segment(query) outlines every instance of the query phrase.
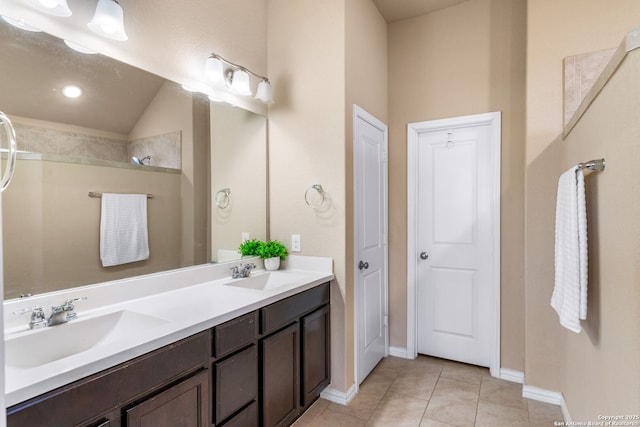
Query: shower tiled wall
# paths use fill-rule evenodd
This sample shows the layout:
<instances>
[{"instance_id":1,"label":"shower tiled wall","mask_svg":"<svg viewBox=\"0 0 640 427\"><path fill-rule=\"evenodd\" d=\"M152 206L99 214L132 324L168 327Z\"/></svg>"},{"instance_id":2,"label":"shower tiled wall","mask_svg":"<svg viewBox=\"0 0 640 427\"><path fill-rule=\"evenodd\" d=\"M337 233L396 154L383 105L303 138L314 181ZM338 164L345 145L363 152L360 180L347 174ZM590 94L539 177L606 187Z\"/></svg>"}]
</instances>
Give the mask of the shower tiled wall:
<instances>
[{"instance_id":1,"label":"shower tiled wall","mask_svg":"<svg viewBox=\"0 0 640 427\"><path fill-rule=\"evenodd\" d=\"M141 159L147 156L151 156L150 163L145 161L145 164L168 168L181 169L181 130L168 133L162 134L130 141L128 145L128 149L129 157L135 156Z\"/></svg>"},{"instance_id":2,"label":"shower tiled wall","mask_svg":"<svg viewBox=\"0 0 640 427\"><path fill-rule=\"evenodd\" d=\"M73 157L118 161L124 162L128 161L127 142L122 140L54 129L39 127L18 123L14 123L17 144L19 150L40 153L54 154Z\"/></svg>"},{"instance_id":3,"label":"shower tiled wall","mask_svg":"<svg viewBox=\"0 0 640 427\"><path fill-rule=\"evenodd\" d=\"M181 168L181 132L177 131L131 141L60 130L14 122L18 147L18 150L39 153L53 154L75 158L97 159L129 163L132 155L141 158L151 156L150 165L177 169Z\"/></svg>"}]
</instances>

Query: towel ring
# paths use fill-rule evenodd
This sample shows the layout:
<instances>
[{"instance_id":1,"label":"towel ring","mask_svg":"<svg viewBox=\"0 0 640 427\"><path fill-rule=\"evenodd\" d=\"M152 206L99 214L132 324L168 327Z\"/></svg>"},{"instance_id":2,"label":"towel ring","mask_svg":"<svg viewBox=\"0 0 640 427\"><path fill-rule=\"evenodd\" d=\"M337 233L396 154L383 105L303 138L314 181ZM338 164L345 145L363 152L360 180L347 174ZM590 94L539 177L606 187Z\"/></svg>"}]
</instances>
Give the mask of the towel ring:
<instances>
[{"instance_id":1,"label":"towel ring","mask_svg":"<svg viewBox=\"0 0 640 427\"><path fill-rule=\"evenodd\" d=\"M229 206L230 202L230 195L231 191L230 188L225 188L220 190L216 193L214 198L216 206L221 209L225 209Z\"/></svg>"},{"instance_id":2,"label":"towel ring","mask_svg":"<svg viewBox=\"0 0 640 427\"><path fill-rule=\"evenodd\" d=\"M317 209L321 207L325 201L325 191L322 186L323 185L318 184L314 184L308 188L305 192L304 196L306 204L313 209ZM316 204L317 203L310 202L309 197L311 190L315 190L320 196L320 202Z\"/></svg>"}]
</instances>

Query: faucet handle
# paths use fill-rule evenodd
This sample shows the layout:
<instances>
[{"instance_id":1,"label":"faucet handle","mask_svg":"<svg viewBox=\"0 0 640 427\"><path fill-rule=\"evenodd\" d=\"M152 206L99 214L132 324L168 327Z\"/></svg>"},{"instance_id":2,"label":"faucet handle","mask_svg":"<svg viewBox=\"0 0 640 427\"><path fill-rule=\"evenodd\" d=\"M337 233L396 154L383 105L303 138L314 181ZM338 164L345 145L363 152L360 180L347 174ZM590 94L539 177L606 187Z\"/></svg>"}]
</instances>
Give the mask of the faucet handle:
<instances>
[{"instance_id":1,"label":"faucet handle","mask_svg":"<svg viewBox=\"0 0 640 427\"><path fill-rule=\"evenodd\" d=\"M24 308L13 312L14 315L20 315L28 313L31 313L31 316L29 324L29 328L33 329L47 326L47 321L45 317L44 311L42 306L36 306L29 308Z\"/></svg>"},{"instance_id":2,"label":"faucet handle","mask_svg":"<svg viewBox=\"0 0 640 427\"><path fill-rule=\"evenodd\" d=\"M89 298L83 296L83 297L72 298L70 299L65 300L64 305L60 306L60 310L63 311L67 312L66 317L67 321L70 320L77 318L77 313L74 312L75 307L73 303L77 301L83 301L88 299ZM54 307L51 308L54 309Z\"/></svg>"},{"instance_id":3,"label":"faucet handle","mask_svg":"<svg viewBox=\"0 0 640 427\"><path fill-rule=\"evenodd\" d=\"M39 316L41 313L43 318L44 318L44 314L43 307L41 306L33 306L35 307L27 308L23 308L19 310L12 312L12 314L16 315L20 315L28 313L32 313L32 316Z\"/></svg>"},{"instance_id":4,"label":"faucet handle","mask_svg":"<svg viewBox=\"0 0 640 427\"><path fill-rule=\"evenodd\" d=\"M64 306L68 307L72 307L70 308L73 309L73 303L77 301L83 301L88 299L87 297L83 296L81 297L73 298L65 300Z\"/></svg>"}]
</instances>

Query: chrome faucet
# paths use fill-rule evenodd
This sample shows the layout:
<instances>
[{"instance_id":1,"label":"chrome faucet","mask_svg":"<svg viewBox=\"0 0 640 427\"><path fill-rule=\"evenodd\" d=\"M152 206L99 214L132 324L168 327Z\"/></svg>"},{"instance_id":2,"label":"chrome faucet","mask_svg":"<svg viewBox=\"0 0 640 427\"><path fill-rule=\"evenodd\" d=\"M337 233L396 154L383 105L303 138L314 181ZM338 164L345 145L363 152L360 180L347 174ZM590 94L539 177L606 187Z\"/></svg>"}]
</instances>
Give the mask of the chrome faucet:
<instances>
[{"instance_id":1,"label":"chrome faucet","mask_svg":"<svg viewBox=\"0 0 640 427\"><path fill-rule=\"evenodd\" d=\"M28 323L29 329L36 329L48 326L53 326L61 324L77 318L77 313L74 312L75 307L73 303L80 300L86 300L88 297L78 297L80 298L68 299L61 306L52 306L52 310L48 320L46 317L42 306L35 306L31 308L26 308L12 312L16 315L19 315L31 312L30 322Z\"/></svg>"},{"instance_id":2,"label":"chrome faucet","mask_svg":"<svg viewBox=\"0 0 640 427\"><path fill-rule=\"evenodd\" d=\"M67 299L62 305L56 306L51 307L52 311L47 321L47 326L53 326L65 323L76 318L77 318L77 313L73 311L75 307L73 303L80 300L86 300L88 297L78 297L80 298Z\"/></svg>"},{"instance_id":3,"label":"chrome faucet","mask_svg":"<svg viewBox=\"0 0 640 427\"><path fill-rule=\"evenodd\" d=\"M233 279L242 278L246 278L250 276L251 270L256 268L255 264L251 263L248 263L244 265L240 263L240 266L235 266L231 268L232 276ZM242 269L239 268L242 267Z\"/></svg>"}]
</instances>

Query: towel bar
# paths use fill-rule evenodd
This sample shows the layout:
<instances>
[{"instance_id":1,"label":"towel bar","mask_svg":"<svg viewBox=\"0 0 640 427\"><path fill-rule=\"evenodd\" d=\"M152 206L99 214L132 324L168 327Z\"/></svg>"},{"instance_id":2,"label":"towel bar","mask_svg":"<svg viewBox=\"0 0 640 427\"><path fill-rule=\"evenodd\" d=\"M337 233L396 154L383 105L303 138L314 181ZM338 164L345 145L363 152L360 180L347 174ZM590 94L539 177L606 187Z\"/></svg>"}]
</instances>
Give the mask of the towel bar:
<instances>
[{"instance_id":1,"label":"towel bar","mask_svg":"<svg viewBox=\"0 0 640 427\"><path fill-rule=\"evenodd\" d=\"M605 159L603 158L601 159L596 159L583 163L579 163L577 166L578 169L587 169L597 171L604 171L606 166Z\"/></svg>"},{"instance_id":2,"label":"towel bar","mask_svg":"<svg viewBox=\"0 0 640 427\"><path fill-rule=\"evenodd\" d=\"M103 193L95 192L89 192L88 195L89 197L94 198L101 198ZM146 194L147 198L149 199L153 198L153 195L151 194Z\"/></svg>"}]
</instances>

